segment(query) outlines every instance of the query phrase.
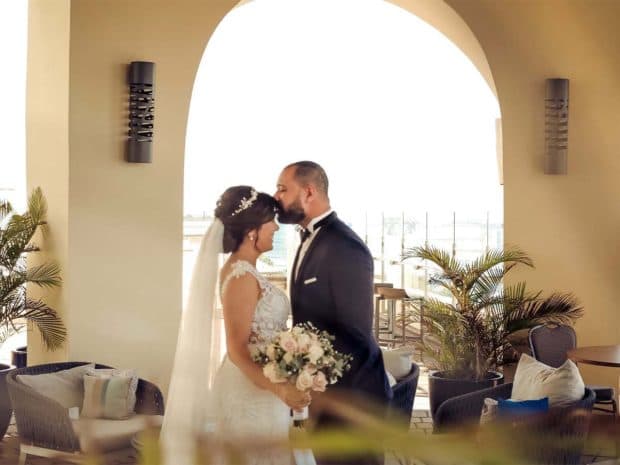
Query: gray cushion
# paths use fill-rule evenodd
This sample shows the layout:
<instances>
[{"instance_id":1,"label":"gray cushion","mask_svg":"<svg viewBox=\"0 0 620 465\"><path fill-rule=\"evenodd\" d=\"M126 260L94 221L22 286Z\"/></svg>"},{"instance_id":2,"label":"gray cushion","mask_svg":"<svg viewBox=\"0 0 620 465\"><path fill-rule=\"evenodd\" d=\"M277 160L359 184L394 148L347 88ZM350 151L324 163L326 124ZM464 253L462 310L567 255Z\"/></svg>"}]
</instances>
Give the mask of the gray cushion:
<instances>
[{"instance_id":1,"label":"gray cushion","mask_svg":"<svg viewBox=\"0 0 620 465\"><path fill-rule=\"evenodd\" d=\"M83 377L87 370L94 368L95 364L87 364L66 370L63 370L51 373L32 375L17 375L17 380L35 390L41 394L56 401L66 408L75 407L82 408L84 391L83 384Z\"/></svg>"}]
</instances>

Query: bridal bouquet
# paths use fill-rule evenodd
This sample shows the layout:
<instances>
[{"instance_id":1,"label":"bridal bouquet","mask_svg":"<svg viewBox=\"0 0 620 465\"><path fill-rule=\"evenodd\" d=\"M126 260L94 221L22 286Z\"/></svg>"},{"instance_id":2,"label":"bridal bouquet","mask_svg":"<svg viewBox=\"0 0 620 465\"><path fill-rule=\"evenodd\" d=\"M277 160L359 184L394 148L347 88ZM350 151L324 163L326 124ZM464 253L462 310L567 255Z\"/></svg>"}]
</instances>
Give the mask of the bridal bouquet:
<instances>
[{"instance_id":1,"label":"bridal bouquet","mask_svg":"<svg viewBox=\"0 0 620 465\"><path fill-rule=\"evenodd\" d=\"M326 390L327 385L336 383L350 367L351 355L340 353L333 348L332 342L335 338L326 331L320 331L310 323L297 324L291 329L279 332L272 340L266 341L253 340L250 344L250 350L252 358L255 362L262 366L264 375L273 383L279 383L288 382L293 384L301 391L310 390L322 392ZM300 414L295 415L294 420L302 420L307 418L307 408Z\"/></svg>"}]
</instances>

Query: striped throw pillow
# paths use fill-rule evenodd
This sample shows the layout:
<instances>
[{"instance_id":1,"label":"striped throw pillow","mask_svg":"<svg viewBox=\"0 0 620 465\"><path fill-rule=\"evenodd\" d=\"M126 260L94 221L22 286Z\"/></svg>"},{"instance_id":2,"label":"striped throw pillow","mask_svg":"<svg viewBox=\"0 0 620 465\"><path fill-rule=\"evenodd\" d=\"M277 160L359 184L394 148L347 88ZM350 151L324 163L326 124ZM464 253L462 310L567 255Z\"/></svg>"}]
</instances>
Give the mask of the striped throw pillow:
<instances>
[{"instance_id":1,"label":"striped throw pillow","mask_svg":"<svg viewBox=\"0 0 620 465\"><path fill-rule=\"evenodd\" d=\"M104 377L92 376L88 374L84 376L84 399L81 413L81 417L94 418L119 419L125 419L129 417L133 414L133 407L131 404L131 390L132 378L128 377L116 376Z\"/></svg>"}]
</instances>

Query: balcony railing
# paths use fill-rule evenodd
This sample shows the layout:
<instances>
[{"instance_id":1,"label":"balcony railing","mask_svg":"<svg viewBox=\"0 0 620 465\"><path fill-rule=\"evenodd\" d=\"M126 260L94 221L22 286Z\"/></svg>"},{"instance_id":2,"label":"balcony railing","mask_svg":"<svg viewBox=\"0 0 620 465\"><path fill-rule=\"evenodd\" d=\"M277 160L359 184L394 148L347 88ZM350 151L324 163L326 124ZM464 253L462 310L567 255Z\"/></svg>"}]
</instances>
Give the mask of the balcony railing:
<instances>
[{"instance_id":1,"label":"balcony railing","mask_svg":"<svg viewBox=\"0 0 620 465\"><path fill-rule=\"evenodd\" d=\"M418 294L428 296L429 268L424 264L410 260L402 262L401 257L408 248L424 245L434 245L450 251L453 255L465 260L472 260L490 249L503 248L503 222L500 214L485 212L476 215L453 212L442 214L431 212L415 214L405 212L395 213L380 212L372 213L351 214L349 224L367 244L375 260L375 282L390 282L396 287L414 290ZM258 264L259 270L267 274L272 282L286 290L287 280L299 238L293 228L284 226L274 235L274 250L266 254ZM184 291L189 280L201 238L211 222L211 218L206 216L199 218L185 218L184 225L183 251L184 255ZM349 218L348 212L344 212L339 216L345 219Z\"/></svg>"}]
</instances>

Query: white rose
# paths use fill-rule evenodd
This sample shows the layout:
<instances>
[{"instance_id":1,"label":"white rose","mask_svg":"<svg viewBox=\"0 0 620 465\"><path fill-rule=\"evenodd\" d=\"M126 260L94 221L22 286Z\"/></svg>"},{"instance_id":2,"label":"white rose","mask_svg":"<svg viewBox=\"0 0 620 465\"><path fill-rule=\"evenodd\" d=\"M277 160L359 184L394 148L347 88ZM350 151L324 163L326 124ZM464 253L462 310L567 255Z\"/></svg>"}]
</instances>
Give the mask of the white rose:
<instances>
[{"instance_id":1,"label":"white rose","mask_svg":"<svg viewBox=\"0 0 620 465\"><path fill-rule=\"evenodd\" d=\"M310 337L306 334L300 334L297 338L297 342L299 347L299 351L302 352L306 352L308 351L312 341Z\"/></svg>"},{"instance_id":2,"label":"white rose","mask_svg":"<svg viewBox=\"0 0 620 465\"><path fill-rule=\"evenodd\" d=\"M260 354L260 349L256 344L252 344L249 346L250 352L250 354L253 359L257 358Z\"/></svg>"},{"instance_id":3,"label":"white rose","mask_svg":"<svg viewBox=\"0 0 620 465\"><path fill-rule=\"evenodd\" d=\"M316 363L318 359L322 357L324 353L324 352L321 346L317 344L312 344L309 349L308 353L308 357L311 363Z\"/></svg>"},{"instance_id":4,"label":"white rose","mask_svg":"<svg viewBox=\"0 0 620 465\"><path fill-rule=\"evenodd\" d=\"M283 357L283 360L288 364L290 364L293 360L294 356L292 353L288 352L286 352Z\"/></svg>"},{"instance_id":5,"label":"white rose","mask_svg":"<svg viewBox=\"0 0 620 465\"><path fill-rule=\"evenodd\" d=\"M275 358L275 345L273 344L269 344L267 347L266 351L266 355L268 356L270 360L274 360Z\"/></svg>"},{"instance_id":6,"label":"white rose","mask_svg":"<svg viewBox=\"0 0 620 465\"><path fill-rule=\"evenodd\" d=\"M268 378L271 382L276 383L280 383L285 381L285 379L279 377L277 368L275 364L275 363L270 362L263 367L263 372L264 376Z\"/></svg>"},{"instance_id":7,"label":"white rose","mask_svg":"<svg viewBox=\"0 0 620 465\"><path fill-rule=\"evenodd\" d=\"M313 385L313 376L308 370L303 370L298 376L296 382L296 388L301 391L309 390Z\"/></svg>"}]
</instances>

